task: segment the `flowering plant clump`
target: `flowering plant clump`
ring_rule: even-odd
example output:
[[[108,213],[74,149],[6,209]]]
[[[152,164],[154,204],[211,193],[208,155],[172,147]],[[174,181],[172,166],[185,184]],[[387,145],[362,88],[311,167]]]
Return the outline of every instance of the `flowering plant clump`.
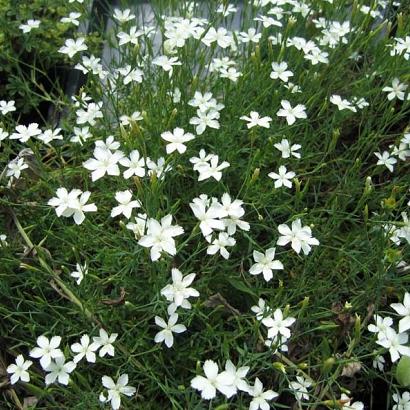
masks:
[[[0,0],[4,35],[0,32],[0,46],[7,43],[6,81],[0,80],[0,289],[1,305],[0,402],[7,408],[214,409],[326,408],[333,409],[366,409],[379,402],[383,408],[410,409],[410,293],[408,288],[410,251],[410,121],[410,10],[405,1],[286,0],[121,2],[99,8],[90,0],[54,0],[40,13],[38,0],[25,7]]]

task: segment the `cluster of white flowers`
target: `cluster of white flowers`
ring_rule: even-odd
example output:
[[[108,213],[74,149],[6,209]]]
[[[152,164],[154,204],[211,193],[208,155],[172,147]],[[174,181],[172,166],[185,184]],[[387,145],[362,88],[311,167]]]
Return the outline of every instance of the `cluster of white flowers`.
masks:
[[[398,333],[393,327],[393,319],[388,316],[384,318],[379,315],[374,315],[374,320],[375,324],[371,324],[368,326],[368,330],[377,335],[377,344],[387,349],[390,354],[391,360],[394,364],[401,356],[410,356],[410,347],[406,346],[408,342],[409,336],[408,332],[410,329],[410,294],[406,292],[404,296],[403,303],[394,303],[390,305],[401,318],[399,322]],[[377,357],[374,363],[375,366],[382,370],[384,361],[383,357]]]
[[[406,161],[410,156],[410,133],[406,133],[400,140],[399,145],[393,145],[389,146],[391,152],[387,151],[379,152],[375,152],[374,155],[378,158],[377,165],[384,165],[390,172],[394,172],[394,167],[397,162],[397,158],[402,161]]]

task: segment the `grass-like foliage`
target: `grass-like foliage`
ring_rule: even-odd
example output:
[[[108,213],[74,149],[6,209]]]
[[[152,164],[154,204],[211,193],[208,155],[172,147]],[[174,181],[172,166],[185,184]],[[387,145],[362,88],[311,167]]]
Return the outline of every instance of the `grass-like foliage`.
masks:
[[[15,409],[229,409],[307,408],[312,409],[410,409],[410,374],[408,333],[410,329],[409,254],[410,62],[410,14],[405,1],[320,0],[182,1],[124,2],[115,10],[105,2],[56,1],[3,3],[1,41],[10,58],[3,60],[0,106],[0,409]]]

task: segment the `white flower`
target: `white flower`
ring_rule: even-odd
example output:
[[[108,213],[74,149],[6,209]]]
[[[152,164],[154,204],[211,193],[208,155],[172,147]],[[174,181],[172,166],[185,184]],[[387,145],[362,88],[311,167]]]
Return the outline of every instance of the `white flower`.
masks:
[[[407,291],[404,296],[403,303],[394,303],[390,305],[402,318],[399,323],[399,333],[407,332],[410,328],[410,295]]]
[[[70,276],[76,279],[76,280],[77,285],[81,285],[80,284],[84,278],[84,276],[88,274],[88,267],[86,262],[83,266],[77,263],[76,266],[76,268],[77,270],[70,273]]]
[[[117,164],[123,158],[124,154],[120,151],[111,152],[109,149],[105,149],[100,147],[96,147],[93,154],[95,158],[91,158],[84,162],[83,165],[86,169],[93,171],[91,175],[93,182],[101,178],[106,174],[116,176],[120,175],[120,170]]]
[[[226,247],[230,247],[235,245],[236,244],[236,240],[228,235],[226,232],[220,232],[217,238],[214,239],[207,249],[207,254],[213,255],[219,252],[224,259],[228,259],[230,254],[229,253],[226,248]]]
[[[297,152],[301,147],[301,145],[297,144],[290,145],[290,142],[286,139],[282,139],[280,143],[278,143],[274,144],[274,147],[281,151],[282,157],[283,158],[289,158],[291,155],[297,158],[301,158],[301,154]]]
[[[113,344],[119,335],[116,333],[112,333],[110,336],[104,329],[100,329],[99,332],[99,337],[93,337],[93,343],[97,345],[100,350],[99,351],[99,357],[103,357],[107,354],[113,357],[115,352],[115,350]]]
[[[312,382],[308,380],[301,376],[296,376],[297,381],[294,381],[289,383],[289,387],[292,391],[298,401],[303,400],[309,400],[309,394],[307,389],[312,386]]]
[[[219,182],[222,177],[222,170],[230,166],[230,164],[226,161],[224,161],[220,164],[218,164],[219,157],[215,154],[210,160],[210,164],[207,166],[198,168],[198,170],[200,174],[198,178],[198,181],[202,181],[212,177]]]
[[[255,43],[259,43],[261,36],[262,38],[262,33],[257,33],[256,29],[254,28],[249,28],[247,32],[240,32],[238,36],[239,40],[243,43],[248,43],[252,42]]]
[[[138,30],[136,26],[132,26],[130,29],[129,33],[121,32],[117,34],[117,36],[120,40],[119,42],[119,46],[130,43],[136,45],[138,44],[138,38],[145,33],[142,32],[144,31]]]
[[[130,12],[132,11],[128,8],[123,10],[118,9],[114,9],[113,18],[122,23],[133,20],[136,16]]]
[[[74,135],[70,138],[70,142],[77,143],[78,143],[82,146],[83,144],[87,139],[92,138],[92,135],[90,131],[89,132],[89,127],[85,127],[81,128],[77,127],[74,127]]]
[[[172,57],[170,58],[164,55],[155,58],[152,62],[155,65],[157,65],[161,67],[166,73],[168,71],[170,78],[173,72],[173,66],[179,65],[183,64],[179,61],[178,62],[178,57]]]
[[[85,109],[80,109],[76,111],[77,119],[77,123],[78,125],[86,123],[89,123],[93,127],[96,123],[96,119],[99,118],[103,118],[103,114],[101,110],[103,102],[98,102],[100,103],[90,103],[85,106]]]
[[[192,283],[196,275],[194,272],[183,277],[181,272],[178,269],[174,268],[172,270],[172,283],[165,286],[161,291],[161,295],[165,296],[167,300],[174,303],[176,307],[180,306],[187,309],[191,309],[191,305],[188,299],[190,297],[198,297],[199,293],[195,288],[189,287]]]
[[[311,228],[307,226],[302,227],[300,218],[299,218],[292,222],[291,229],[287,224],[282,224],[278,226],[278,230],[281,235],[277,242],[278,245],[283,246],[287,245],[290,241],[292,247],[295,252],[299,254],[302,249],[305,255],[309,254],[311,250],[311,245],[315,246],[319,245],[319,241],[316,238],[312,237]]]
[[[277,62],[272,62],[271,67],[272,65],[272,71],[270,74],[270,78],[273,79],[279,79],[286,83],[290,79],[288,78],[293,76],[293,75],[292,71],[287,70],[288,66],[286,62],[276,63]]]
[[[146,164],[149,170],[148,171],[148,175],[152,176],[151,175],[155,174],[158,179],[161,180],[164,178],[166,173],[172,170],[172,167],[169,165],[165,165],[165,158],[161,157],[155,162],[148,158],[146,160]]]
[[[173,132],[167,131],[161,134],[161,138],[170,143],[166,144],[166,150],[167,154],[177,151],[182,155],[186,150],[186,145],[183,144],[195,138],[193,134],[189,133],[185,133],[184,129],[176,127]]]
[[[207,46],[209,47],[213,42],[217,42],[217,43],[221,48],[225,48],[229,47],[232,43],[232,39],[228,32],[225,28],[221,27],[219,27],[217,31],[214,27],[211,27],[201,41]]]
[[[41,22],[40,20],[29,19],[25,24],[23,24],[19,25],[19,27],[23,32],[24,33],[28,33],[34,28],[38,28]]]
[[[97,343],[91,343],[90,338],[87,334],[81,335],[80,343],[75,343],[71,345],[71,350],[76,354],[73,359],[74,363],[78,363],[81,359],[85,357],[87,361],[94,364],[96,360],[96,356],[94,352],[98,350],[99,346]]]
[[[143,71],[137,68],[133,69],[131,65],[127,65],[123,68],[119,68],[118,71],[124,78],[123,81],[125,85],[130,84],[128,83],[133,82],[142,83],[143,79]]]
[[[32,361],[28,360],[26,361],[23,356],[22,354],[18,355],[15,361],[15,364],[10,364],[7,368],[7,373],[11,374],[10,378],[10,382],[11,384],[15,384],[18,380],[20,380],[24,382],[29,382],[30,380],[30,376],[28,371],[27,371],[30,366],[32,365]]]
[[[249,118],[248,116],[241,116],[240,119],[247,121],[248,121],[247,126],[248,130],[249,129],[255,126],[260,126],[265,128],[269,128],[270,126],[270,121],[272,121],[272,118],[268,116],[264,117],[260,117],[259,113],[252,111],[251,110]]]
[[[2,115],[5,115],[10,112],[16,111],[15,102],[14,100],[9,101],[1,100],[0,101],[0,111]]]
[[[263,410],[269,410],[270,406],[267,401],[272,400],[280,395],[276,392],[269,390],[263,391],[263,385],[259,378],[255,378],[254,386],[250,389],[249,393],[253,398],[249,406],[249,410],[256,410],[260,409]]]
[[[38,128],[38,124],[36,123],[31,123],[27,126],[21,125],[16,126],[16,132],[12,133],[9,138],[12,139],[19,139],[21,143],[24,143],[28,141],[31,137],[39,135],[43,132]]]
[[[286,119],[289,125],[291,125],[299,118],[307,118],[306,112],[305,111],[306,107],[304,105],[300,104],[299,104],[292,108],[288,100],[282,100],[281,103],[282,109],[281,109],[277,112],[277,116],[287,117],[286,118]]]
[[[404,391],[401,396],[397,393],[394,393],[392,397],[396,404],[392,407],[392,410],[410,410],[410,394],[408,391]]]
[[[202,195],[198,198],[194,198],[192,202],[189,204],[195,216],[200,222],[199,226],[202,232],[205,237],[211,234],[215,229],[220,230],[225,230],[225,223],[220,219],[228,215],[223,208],[218,202],[214,201],[209,205],[208,197],[206,195]]]
[[[184,232],[183,228],[177,225],[171,225],[172,221],[172,215],[167,215],[159,222],[151,217],[147,222],[147,233],[137,242],[142,246],[151,248],[150,254],[152,262],[157,260],[161,257],[161,252],[165,252],[171,255],[175,255],[176,253],[175,241],[173,238],[180,235]]]
[[[250,310],[256,314],[256,319],[260,321],[261,320],[265,317],[267,317],[271,315],[271,309],[268,305],[267,307],[265,300],[261,298],[259,298],[257,306],[252,306]]]
[[[50,340],[43,335],[37,338],[37,343],[38,347],[33,348],[30,352],[30,356],[34,358],[40,358],[40,363],[43,369],[46,369],[50,364],[52,359],[60,358],[64,358],[62,351],[58,348],[61,342],[61,336],[53,336]]]
[[[408,333],[397,333],[393,328],[388,328],[384,334],[379,333],[379,340],[376,341],[376,343],[388,349],[393,363],[397,361],[400,357],[400,355],[406,356],[410,356],[410,347],[404,346],[408,341]]]
[[[136,388],[128,385],[128,374],[121,374],[116,384],[111,377],[105,376],[102,377],[102,385],[106,388],[108,392],[107,397],[105,397],[104,393],[100,393],[100,401],[104,403],[109,401],[113,410],[119,410],[121,403],[121,394],[128,396],[132,396],[136,393]]]
[[[229,16],[232,13],[236,13],[237,9],[234,5],[227,3],[225,4],[221,4],[216,11],[216,12],[222,14],[224,18],[225,17]]]
[[[191,381],[191,387],[201,392],[201,397],[206,400],[210,400],[215,397],[218,390],[228,398],[232,396],[236,393],[236,389],[233,384],[235,379],[232,373],[226,371],[219,373],[218,365],[213,360],[206,360],[203,366],[205,376],[196,376]]]
[[[75,199],[69,206],[73,212],[73,218],[76,224],[79,225],[84,221],[85,217],[84,212],[96,212],[97,208],[95,204],[86,204],[91,194],[92,193],[88,191],[84,191],[86,192],[81,193],[80,197]]]
[[[296,319],[292,317],[288,317],[284,320],[282,311],[279,308],[274,311],[273,315],[262,319],[262,323],[268,328],[268,338],[273,339],[279,334],[283,336],[288,339],[291,335],[291,332],[289,328],[296,320]]]
[[[398,99],[403,101],[405,96],[405,92],[408,87],[408,85],[400,82],[398,78],[394,78],[392,82],[392,87],[386,86],[381,90],[389,93],[387,97],[389,101],[395,99],[393,98],[398,98]]]
[[[65,45],[61,47],[58,51],[61,53],[66,54],[71,58],[77,53],[81,51],[84,51],[88,49],[87,45],[85,43],[85,38],[81,37],[75,40],[73,39],[68,39],[65,41]]]
[[[209,163],[210,159],[215,155],[213,154],[206,154],[205,150],[201,149],[199,153],[199,157],[193,157],[188,160],[193,164],[193,170],[197,171],[201,168],[205,168],[209,167]]]
[[[346,99],[342,99],[341,96],[337,95],[332,95],[330,98],[330,102],[333,104],[337,105],[339,111],[346,109],[348,109],[352,111],[353,112],[357,112],[356,108],[347,100]]]
[[[51,362],[45,369],[48,373],[45,378],[45,384],[48,385],[54,383],[57,379],[60,384],[68,385],[70,378],[70,373],[76,368],[76,364],[72,361],[66,363],[64,356],[55,357],[55,361],[51,361]]]
[[[55,130],[49,129],[46,130],[41,134],[36,137],[44,143],[47,144],[54,140],[62,140],[63,138],[64,137],[60,134],[61,130],[60,128],[53,129]]]
[[[381,334],[385,334],[388,328],[391,328],[393,324],[393,320],[391,317],[387,317],[383,318],[377,314],[373,316],[376,323],[377,324],[369,324],[368,326],[368,330],[373,333]]]
[[[141,203],[137,200],[132,200],[132,193],[129,189],[125,191],[120,191],[115,193],[115,198],[119,204],[119,205],[113,208],[111,212],[111,217],[115,217],[122,214],[128,219],[130,218],[133,209],[141,207]]]
[[[233,201],[228,193],[224,193],[221,198],[222,209],[226,212],[227,216],[223,221],[227,230],[228,235],[235,235],[237,227],[242,230],[246,231],[250,231],[250,226],[248,222],[241,220],[242,216],[245,214],[245,210],[243,208],[243,200],[236,199]]]
[[[178,320],[178,314],[174,313],[169,317],[167,324],[161,317],[155,316],[155,322],[157,326],[158,326],[164,329],[156,334],[154,340],[156,343],[160,343],[165,342],[165,344],[168,348],[172,347],[174,340],[173,333],[181,333],[187,330],[185,326],[181,324],[176,324]]]
[[[79,23],[78,18],[81,17],[81,13],[75,12],[70,12],[68,17],[64,17],[59,20],[63,23],[70,23],[76,26],[79,26]]]
[[[235,82],[242,76],[242,73],[237,71],[236,68],[231,67],[227,69],[223,68],[221,68],[220,73],[220,78],[227,78],[232,81]]]
[[[140,111],[136,111],[132,113],[131,116],[125,115],[120,116],[120,121],[123,126],[131,125],[133,121],[134,122],[137,122],[143,120],[143,117]]]
[[[215,110],[201,111],[203,110],[197,109],[197,117],[192,117],[189,122],[192,125],[196,125],[196,133],[199,135],[203,134],[203,133],[207,127],[213,128],[218,130],[220,126],[218,120],[220,116],[219,112]]]
[[[16,158],[16,159],[8,163],[7,167],[8,169],[6,173],[6,176],[11,177],[15,177],[13,178],[19,179],[23,170],[28,168],[28,165],[25,163],[24,158]]]
[[[147,215],[139,213],[138,212],[137,217],[134,218],[135,222],[136,223],[132,222],[127,223],[126,228],[133,231],[136,239],[138,239],[144,235],[145,231],[146,223],[147,219]]]
[[[382,371],[384,370],[384,366],[386,362],[385,361],[384,357],[381,355],[376,355],[373,360],[372,364],[374,368],[380,370],[378,371]]]
[[[388,168],[390,172],[393,172],[394,168],[394,164],[398,163],[397,162],[397,159],[391,156],[390,155],[388,151],[384,151],[381,155],[379,152],[375,152],[374,155],[379,159],[376,165],[384,165]]]
[[[262,273],[264,278],[268,282],[273,278],[273,274],[272,270],[280,270],[284,269],[282,262],[274,259],[275,255],[275,248],[270,248],[266,250],[265,254],[257,251],[253,251],[253,257],[255,262],[250,269],[250,274],[255,275]]]
[[[135,175],[139,177],[145,177],[145,161],[143,157],[140,157],[140,154],[138,150],[134,150],[130,153],[129,158],[123,156],[119,161],[120,164],[128,169],[124,171],[123,176],[125,179],[129,179],[131,176]]]
[[[284,186],[289,188],[293,187],[292,186],[291,178],[292,179],[297,175],[292,171],[288,172],[286,167],[282,165],[281,165],[278,170],[278,174],[273,172],[272,172],[268,174],[269,177],[275,180],[274,186],[277,188]]]

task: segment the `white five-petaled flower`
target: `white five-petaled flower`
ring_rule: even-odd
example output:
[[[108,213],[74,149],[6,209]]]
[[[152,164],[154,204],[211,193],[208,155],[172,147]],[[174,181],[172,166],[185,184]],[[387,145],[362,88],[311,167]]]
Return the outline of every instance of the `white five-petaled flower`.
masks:
[[[400,357],[400,355],[406,356],[410,356],[410,347],[406,346],[409,337],[407,333],[398,333],[392,328],[387,328],[385,334],[379,333],[378,336],[379,340],[376,341],[376,343],[388,349],[393,363],[397,361]]]
[[[275,248],[268,248],[265,253],[263,253],[257,251],[253,251],[253,257],[256,263],[252,265],[249,272],[253,275],[258,275],[262,272],[264,279],[268,282],[273,278],[273,274],[272,270],[280,270],[284,269],[282,262],[274,259],[275,255]]]
[[[223,163],[218,164],[219,159],[218,155],[213,155],[215,156],[212,156],[208,165],[199,167],[197,170],[200,174],[198,178],[198,181],[202,181],[212,177],[219,182],[222,177],[222,170],[230,166],[229,162],[225,161],[221,162]]]
[[[155,58],[152,62],[154,65],[158,65],[159,66],[167,73],[168,71],[170,78],[173,72],[173,66],[179,65],[183,64],[179,61],[178,62],[178,57],[173,57],[169,58],[168,56],[163,55]]]
[[[133,150],[128,157],[122,157],[119,161],[120,164],[128,169],[123,173],[123,178],[128,179],[134,175],[140,177],[145,177],[145,160],[142,156],[141,158],[138,150]]]
[[[407,90],[408,86],[407,84],[401,83],[400,82],[398,78],[394,78],[392,81],[392,87],[386,86],[381,90],[384,92],[388,92],[388,93],[387,97],[389,101],[395,99],[393,98],[398,98],[398,99],[403,101],[405,96],[405,91]]]
[[[272,172],[268,174],[269,177],[275,180],[274,186],[277,188],[284,186],[290,188],[292,187],[292,182],[291,180],[296,176],[295,172],[291,171],[288,172],[286,167],[282,165],[279,168],[278,173],[276,173]]]
[[[68,39],[65,41],[65,45],[61,47],[58,51],[61,53],[66,54],[71,58],[76,54],[81,51],[84,51],[88,49],[87,45],[85,43],[85,38],[81,37],[80,38],[73,40],[75,39]]]
[[[236,393],[236,389],[233,384],[235,379],[232,373],[224,371],[220,373],[217,363],[211,360],[206,360],[203,366],[205,377],[200,375],[195,377],[191,380],[191,387],[201,392],[201,397],[206,400],[211,400],[216,396],[217,390],[229,398]]]
[[[394,303],[390,305],[402,318],[399,322],[399,333],[407,332],[410,328],[410,293],[406,292],[404,296],[403,303]]]
[[[84,278],[84,276],[88,274],[88,268],[87,263],[84,263],[84,265],[80,265],[78,262],[76,265],[76,271],[71,272],[70,275],[72,277],[76,279],[76,281],[77,285],[81,285],[80,284]]]
[[[135,208],[139,208],[142,204],[137,200],[132,200],[132,193],[129,189],[125,191],[120,191],[115,193],[115,198],[119,204],[119,205],[113,208],[111,212],[111,217],[115,217],[122,214],[128,219],[131,217],[132,210]]]
[[[228,193],[224,193],[221,198],[222,209],[226,212],[227,216],[223,219],[228,235],[235,235],[237,227],[242,230],[246,231],[250,231],[250,224],[240,218],[244,217],[245,211],[243,207],[243,201],[238,199],[232,200]]]
[[[220,48],[225,48],[229,47],[232,43],[232,38],[224,27],[219,27],[217,31],[214,27],[210,27],[210,28],[202,39],[201,41],[207,46],[209,47],[213,42],[217,42],[218,46],[222,47]]]
[[[340,95],[332,95],[330,98],[330,102],[338,107],[339,111],[346,109],[347,109],[353,112],[357,112],[357,110],[352,104],[352,103],[345,99],[342,99]]]
[[[219,202],[215,201],[209,201],[207,195],[202,195],[198,198],[194,198],[193,200],[189,205],[195,216],[200,222],[199,226],[204,237],[211,235],[214,230],[221,230],[221,231],[225,229],[225,223],[220,219],[227,216],[227,212],[223,208]]]
[[[192,125],[196,125],[195,129],[197,134],[201,136],[208,126],[209,127],[215,129],[219,129],[220,126],[218,120],[221,114],[217,111],[212,109],[205,111],[198,109],[197,112],[196,117],[192,117],[189,122]]]
[[[15,102],[14,100],[7,101],[3,100],[0,100],[0,111],[2,115],[5,115],[10,112],[16,111]]]
[[[177,150],[181,155],[186,151],[186,147],[185,143],[195,138],[193,134],[189,133],[185,133],[184,129],[176,127],[173,132],[167,131],[162,133],[160,137],[169,143],[166,145],[166,149],[167,155]]]
[[[292,71],[288,70],[288,66],[286,62],[276,63],[277,62],[272,62],[271,67],[272,65],[272,71],[270,74],[270,78],[273,79],[279,79],[286,83],[290,79],[288,78],[293,76],[293,75]]]
[[[21,125],[16,126],[15,132],[11,134],[9,138],[12,139],[19,139],[20,142],[23,143],[27,142],[31,137],[40,135],[42,133],[41,129],[38,128],[38,124],[36,123],[31,123],[27,126]]]
[[[112,333],[110,336],[104,329],[100,329],[99,332],[99,336],[97,337],[93,337],[93,343],[97,345],[98,345],[99,351],[99,357],[103,357],[107,354],[113,357],[115,352],[115,350],[113,344],[119,335],[116,333]]]
[[[288,339],[291,336],[291,332],[289,328],[296,320],[296,319],[292,317],[288,317],[284,319],[282,311],[278,307],[273,313],[273,317],[271,316],[262,319],[262,323],[268,328],[268,338],[271,339],[275,338],[279,334],[283,336]]]
[[[47,368],[50,364],[52,359],[63,357],[64,358],[63,352],[58,348],[61,342],[61,336],[53,336],[50,340],[43,335],[37,338],[37,343],[38,347],[33,348],[30,352],[30,356],[34,358],[40,358],[40,363],[43,369]]]
[[[282,157],[283,158],[290,158],[290,156],[293,156],[300,159],[301,155],[298,151],[301,147],[302,146],[299,144],[295,144],[291,145],[290,142],[286,139],[282,139],[280,143],[278,143],[274,144],[274,147],[281,151]]]
[[[113,410],[119,410],[121,403],[121,393],[129,397],[134,395],[136,391],[136,387],[128,386],[128,374],[123,374],[118,377],[116,384],[111,377],[105,376],[102,377],[102,382],[103,386],[107,389],[107,398],[104,393],[101,393],[99,399],[102,403],[110,402],[111,406]]]
[[[296,376],[297,381],[290,382],[289,385],[290,390],[293,392],[295,396],[298,401],[303,400],[309,400],[309,394],[307,389],[312,386],[312,384],[310,380],[308,380],[301,376]]]
[[[171,255],[176,255],[176,250],[174,237],[180,235],[184,232],[183,228],[177,225],[172,225],[172,215],[167,215],[162,218],[160,222],[152,218],[148,219],[147,224],[147,233],[143,236],[141,238],[138,243],[142,246],[151,248],[150,252],[151,260],[155,261],[159,259],[161,255],[161,252],[165,252]]]
[[[165,342],[165,344],[168,348],[172,347],[174,342],[174,338],[173,333],[181,333],[187,330],[185,326],[181,324],[177,324],[178,318],[178,314],[174,313],[170,315],[167,323],[161,318],[155,315],[155,322],[157,326],[158,326],[164,329],[160,331],[155,335],[154,342],[159,343]]]
[[[410,392],[406,391],[404,391],[401,396],[399,393],[394,393],[392,397],[393,397],[394,402],[396,403],[392,408],[392,410],[410,410]]]
[[[207,254],[213,255],[219,252],[224,259],[228,259],[230,255],[226,248],[226,247],[230,247],[235,245],[236,244],[236,240],[228,235],[228,233],[224,232],[220,232],[217,238],[214,239],[207,249]]]
[[[394,168],[394,163],[395,165],[397,163],[397,159],[390,155],[389,151],[384,151],[381,155],[378,151],[373,154],[378,158],[378,160],[376,165],[384,165],[388,168],[390,172],[393,172]]]
[[[262,382],[256,377],[254,384],[250,390],[249,393],[253,398],[249,406],[249,410],[257,410],[259,409],[264,410],[268,410],[271,406],[267,403],[280,395],[272,390],[268,390],[264,391]]]
[[[172,272],[172,283],[165,286],[161,291],[161,295],[165,296],[167,300],[175,304],[176,307],[180,306],[186,309],[191,309],[191,304],[188,300],[188,298],[193,297],[198,297],[199,293],[195,288],[190,287],[196,275],[194,272],[183,277],[181,271],[173,267]]]
[[[55,358],[55,360],[50,363],[45,369],[48,373],[45,378],[45,384],[48,385],[53,383],[57,380],[61,384],[68,385],[70,378],[70,373],[76,368],[76,364],[72,361],[66,362],[64,356],[60,356]]]
[[[247,121],[249,122],[246,124],[248,129],[249,129],[255,126],[260,126],[265,128],[269,128],[270,126],[270,121],[272,121],[272,118],[268,116],[262,117],[260,117],[259,113],[251,110],[249,118],[248,116],[241,116],[240,119]]]
[[[26,382],[30,382],[30,376],[27,370],[32,365],[32,361],[23,359],[25,358],[21,354],[16,357],[15,364],[10,364],[7,368],[7,373],[11,374],[10,379],[10,384],[15,384],[19,380]]]
[[[277,112],[277,116],[286,117],[286,119],[289,125],[291,125],[295,123],[296,119],[303,118],[307,118],[307,115],[305,111],[306,107],[304,105],[300,104],[299,104],[294,107],[292,107],[288,100],[282,100],[281,103],[282,108]]]
[[[377,314],[373,316],[375,323],[376,324],[369,324],[368,327],[369,332],[380,334],[385,334],[388,328],[391,328],[393,324],[393,320],[391,317],[387,317],[383,318]]]
[[[302,249],[305,255],[309,254],[311,250],[311,246],[315,246],[319,245],[319,241],[316,238],[312,237],[311,228],[308,226],[302,226],[299,218],[292,222],[291,229],[287,224],[282,224],[278,226],[278,230],[281,235],[276,243],[281,246],[284,246],[290,243],[294,251],[299,254]]]
[[[8,163],[7,168],[6,176],[11,177],[18,179],[19,179],[23,170],[28,168],[28,164],[26,164],[24,158],[16,158],[16,159]]]
[[[96,342],[91,343],[90,338],[87,334],[83,334],[80,339],[80,343],[75,343],[71,345],[71,350],[76,354],[73,359],[74,363],[78,363],[81,359],[86,358],[87,362],[95,363],[96,359],[95,351],[98,351],[99,346]]]
[[[40,20],[30,19],[24,24],[19,25],[19,27],[23,32],[24,33],[29,33],[33,28],[37,28],[39,27],[41,22]]]
[[[117,151],[113,152],[111,150],[99,147],[94,148],[94,158],[90,158],[82,164],[85,168],[92,171],[91,177],[93,182],[101,178],[106,174],[109,175],[116,176],[120,175],[120,170],[118,166],[118,162],[122,159],[124,155],[121,151]]]

